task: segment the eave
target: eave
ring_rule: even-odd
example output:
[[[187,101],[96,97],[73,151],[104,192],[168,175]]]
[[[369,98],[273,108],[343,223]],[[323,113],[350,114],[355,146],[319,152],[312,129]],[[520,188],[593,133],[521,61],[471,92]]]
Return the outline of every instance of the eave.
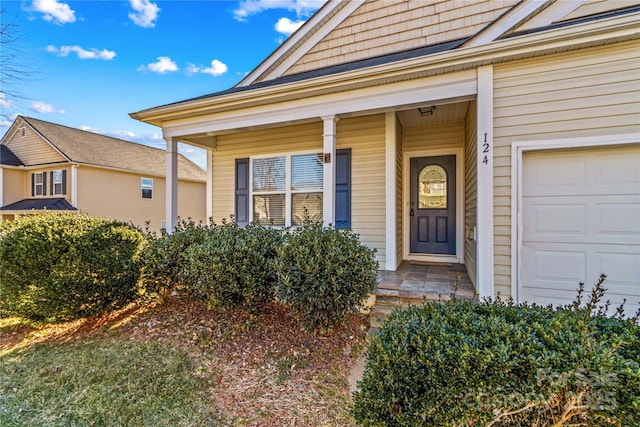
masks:
[[[148,109],[129,114],[132,118],[161,127],[176,125],[188,121],[194,121],[198,117],[211,116],[217,113],[240,110],[333,93],[342,92],[389,83],[468,69],[483,65],[543,55],[548,53],[572,50],[584,47],[601,45],[607,43],[636,39],[640,36],[640,29],[637,24],[640,12],[623,15],[572,26],[563,27],[500,40],[484,45],[461,48],[431,55],[289,83],[252,89],[240,92],[200,98]]]

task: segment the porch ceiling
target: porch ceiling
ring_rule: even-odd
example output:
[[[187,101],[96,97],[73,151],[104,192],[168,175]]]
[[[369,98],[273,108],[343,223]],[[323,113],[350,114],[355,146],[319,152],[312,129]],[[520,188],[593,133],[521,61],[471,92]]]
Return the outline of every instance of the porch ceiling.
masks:
[[[435,107],[433,114],[424,116],[419,112],[418,108],[414,108],[397,112],[402,127],[412,127],[433,124],[456,121],[461,121],[465,118],[469,104],[469,102],[459,102],[457,103],[443,104],[439,105],[435,104],[426,104],[422,107]]]

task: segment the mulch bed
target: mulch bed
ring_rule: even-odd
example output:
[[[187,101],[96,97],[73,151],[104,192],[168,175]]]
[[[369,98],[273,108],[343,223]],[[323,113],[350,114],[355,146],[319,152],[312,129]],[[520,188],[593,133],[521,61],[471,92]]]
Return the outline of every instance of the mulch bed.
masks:
[[[258,314],[252,315],[240,310],[211,310],[204,303],[185,300],[178,297],[170,297],[162,304],[151,303],[146,305],[132,306],[113,314],[56,325],[50,325],[38,330],[22,326],[3,333],[0,351],[21,347],[23,342],[58,342],[102,336],[111,336],[143,342],[157,342],[180,349],[189,355],[193,363],[195,374],[203,384],[212,406],[230,425],[259,426],[331,426],[352,425],[353,421],[349,414],[350,395],[346,379],[356,359],[367,346],[366,319],[360,315],[352,315],[346,323],[323,335],[306,333],[281,305],[274,303],[263,308]]]

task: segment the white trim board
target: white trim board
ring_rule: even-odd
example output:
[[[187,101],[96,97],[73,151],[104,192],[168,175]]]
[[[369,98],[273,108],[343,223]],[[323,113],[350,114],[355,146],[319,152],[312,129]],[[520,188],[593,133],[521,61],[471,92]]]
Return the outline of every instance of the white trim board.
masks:
[[[605,147],[610,146],[640,144],[640,133],[634,134],[625,134],[570,138],[563,138],[535,141],[516,141],[511,144],[511,223],[511,296],[516,302],[520,302],[520,293],[522,234],[523,227],[522,216],[523,211],[522,202],[522,161],[524,152],[560,149]]]
[[[406,260],[414,260],[436,262],[464,263],[464,214],[465,210],[464,199],[464,151],[463,147],[453,147],[449,148],[430,149],[411,151],[407,151],[403,153],[403,182],[402,189],[403,193],[402,198],[403,207],[402,212],[403,217],[402,222],[403,238],[403,258]],[[456,155],[456,255],[434,255],[410,254],[410,225],[408,220],[409,214],[410,184],[410,158],[444,156],[447,155]]]

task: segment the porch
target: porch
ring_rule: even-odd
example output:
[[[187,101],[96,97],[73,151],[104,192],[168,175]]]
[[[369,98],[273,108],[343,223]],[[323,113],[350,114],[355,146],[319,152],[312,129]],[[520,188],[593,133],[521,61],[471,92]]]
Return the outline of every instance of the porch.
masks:
[[[478,295],[467,273],[466,265],[462,264],[444,263],[431,263],[416,261],[403,261],[395,271],[380,271],[378,277],[378,283],[375,293],[375,303],[370,314],[370,325],[373,329],[378,327],[394,307],[412,304],[420,304],[426,301],[437,301],[448,300],[453,293],[459,298],[472,299]]]

